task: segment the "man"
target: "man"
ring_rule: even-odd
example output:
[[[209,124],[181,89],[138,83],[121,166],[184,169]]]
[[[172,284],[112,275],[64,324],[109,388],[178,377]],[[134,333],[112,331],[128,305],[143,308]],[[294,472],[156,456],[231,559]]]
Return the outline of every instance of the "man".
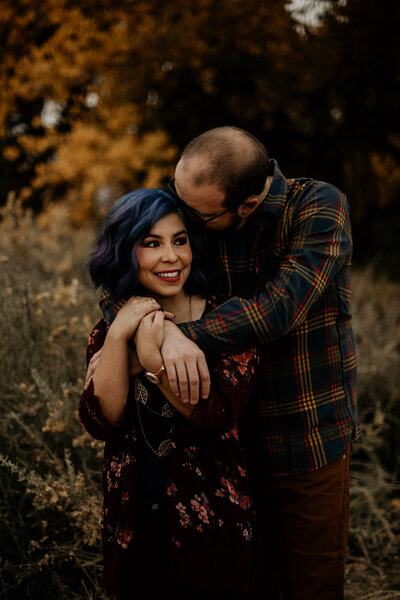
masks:
[[[257,345],[261,359],[259,380],[243,424],[255,494],[260,546],[257,588],[264,596],[292,600],[337,600],[343,597],[345,557],[348,525],[350,441],[361,438],[356,400],[356,359],[349,307],[352,242],[347,200],[341,191],[331,185],[311,179],[284,179],[276,160],[270,160],[264,146],[247,132],[233,127],[221,127],[206,132],[190,142],[181,155],[171,187],[188,215],[206,228],[207,276],[211,293],[227,292],[231,299],[202,320],[178,326],[167,322],[163,356],[171,386],[185,401],[197,402],[199,392],[207,397],[209,381],[204,354],[221,353]]]

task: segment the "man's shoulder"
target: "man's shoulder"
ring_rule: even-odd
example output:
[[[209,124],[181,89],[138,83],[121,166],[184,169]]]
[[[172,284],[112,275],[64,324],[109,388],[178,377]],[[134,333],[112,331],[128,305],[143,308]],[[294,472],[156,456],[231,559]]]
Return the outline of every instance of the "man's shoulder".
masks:
[[[295,193],[301,190],[325,190],[338,192],[342,193],[340,189],[335,185],[331,183],[321,180],[315,178],[307,177],[297,177],[293,178],[287,178],[288,192]]]
[[[335,204],[345,202],[346,198],[345,194],[335,185],[324,181],[313,178],[307,178],[296,178],[288,179],[288,199],[294,204],[301,204],[308,201],[325,203],[327,202]]]

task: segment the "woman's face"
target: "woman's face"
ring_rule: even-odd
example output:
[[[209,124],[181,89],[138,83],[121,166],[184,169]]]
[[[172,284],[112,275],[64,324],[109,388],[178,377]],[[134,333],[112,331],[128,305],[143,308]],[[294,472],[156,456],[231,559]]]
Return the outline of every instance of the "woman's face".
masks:
[[[189,275],[192,259],[191,249],[185,226],[177,214],[171,213],[158,221],[150,232],[138,246],[136,253],[139,269],[138,280],[150,296],[175,296],[181,291]]]

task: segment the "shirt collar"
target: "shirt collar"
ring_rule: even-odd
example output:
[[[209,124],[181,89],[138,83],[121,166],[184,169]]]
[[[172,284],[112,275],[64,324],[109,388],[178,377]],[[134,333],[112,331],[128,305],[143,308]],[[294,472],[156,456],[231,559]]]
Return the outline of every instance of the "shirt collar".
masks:
[[[273,179],[267,195],[260,205],[256,212],[261,213],[259,212],[270,214],[279,217],[283,211],[287,198],[288,184],[287,180],[282,173],[279,167],[278,163],[275,159],[271,159],[274,165],[274,170]]]

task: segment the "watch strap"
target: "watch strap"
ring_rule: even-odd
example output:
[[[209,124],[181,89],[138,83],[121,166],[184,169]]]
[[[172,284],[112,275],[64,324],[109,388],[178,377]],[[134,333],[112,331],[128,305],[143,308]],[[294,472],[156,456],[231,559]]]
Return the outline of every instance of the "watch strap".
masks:
[[[145,371],[144,375],[147,379],[153,383],[161,383],[161,376],[164,372],[166,369],[164,364],[163,362],[159,370],[155,373],[153,373],[149,371]]]

